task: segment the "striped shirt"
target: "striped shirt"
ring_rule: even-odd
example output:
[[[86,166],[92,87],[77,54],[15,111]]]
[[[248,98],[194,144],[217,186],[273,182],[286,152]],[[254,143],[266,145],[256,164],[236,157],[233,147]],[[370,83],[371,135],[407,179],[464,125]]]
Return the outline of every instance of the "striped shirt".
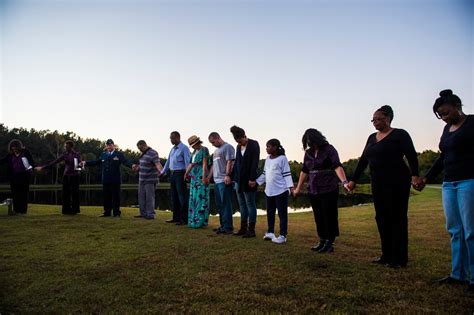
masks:
[[[157,152],[151,148],[148,148],[142,155],[139,160],[139,182],[145,184],[154,184],[158,183],[159,173],[156,167],[156,163],[160,162],[159,156]]]
[[[269,155],[266,159],[263,173],[258,177],[257,182],[260,186],[261,185],[266,182],[265,194],[270,197],[279,195],[283,193],[293,186],[293,183],[289,163],[285,155],[281,155],[272,159]]]

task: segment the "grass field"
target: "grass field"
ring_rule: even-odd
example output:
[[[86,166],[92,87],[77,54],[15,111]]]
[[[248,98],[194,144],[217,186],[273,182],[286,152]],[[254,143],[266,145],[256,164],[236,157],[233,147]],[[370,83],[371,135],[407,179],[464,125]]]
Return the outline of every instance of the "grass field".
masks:
[[[340,223],[341,235],[336,242],[336,251],[332,254],[319,254],[309,251],[316,240],[314,221],[311,213],[291,214],[289,220],[289,236],[287,245],[272,244],[261,239],[266,227],[266,217],[259,217],[257,239],[246,239],[230,236],[217,236],[211,232],[218,219],[213,217],[207,229],[195,230],[163,223],[171,214],[161,212],[154,222],[133,218],[137,210],[125,208],[121,219],[97,218],[101,211],[98,207],[83,207],[79,216],[60,216],[59,206],[31,205],[27,216],[6,217],[6,209],[0,210],[0,313],[142,313],[146,312],[205,313],[241,313],[258,312],[304,313],[327,312],[409,313],[420,312],[447,313],[472,313],[474,309],[474,295],[466,293],[464,286],[431,284],[433,279],[449,274],[450,268],[449,238],[445,229],[439,188],[427,188],[423,193],[412,196],[409,210],[410,260],[407,269],[395,270],[371,264],[370,260],[379,255],[379,242],[372,205],[340,209]]]

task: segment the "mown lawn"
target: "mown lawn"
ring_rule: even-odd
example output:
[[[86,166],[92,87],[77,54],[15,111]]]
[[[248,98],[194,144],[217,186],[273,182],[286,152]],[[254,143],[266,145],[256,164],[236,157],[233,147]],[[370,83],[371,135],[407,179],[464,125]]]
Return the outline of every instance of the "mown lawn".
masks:
[[[464,286],[434,285],[431,280],[448,274],[450,270],[449,238],[445,229],[439,189],[427,188],[423,193],[414,195],[411,199],[409,224],[410,238],[410,261],[407,269],[397,270],[371,264],[370,260],[379,255],[379,243],[372,205],[340,209],[341,236],[337,241],[334,254],[319,254],[309,251],[316,239],[312,213],[291,214],[290,218],[288,243],[284,245],[272,244],[261,239],[266,227],[266,217],[259,217],[258,230],[259,237],[255,239],[243,239],[231,236],[216,236],[211,231],[218,219],[213,217],[209,228],[195,230],[163,223],[171,214],[162,212],[154,222],[134,218],[137,209],[125,208],[121,219],[97,218],[101,211],[98,207],[83,207],[80,215],[73,217],[61,216],[59,206],[32,205],[27,216],[6,217],[6,211],[0,212],[0,313],[135,313],[154,312],[219,313],[280,312],[284,313],[349,312],[390,313],[423,312],[446,313],[472,313],[474,309],[474,295],[466,293]]]

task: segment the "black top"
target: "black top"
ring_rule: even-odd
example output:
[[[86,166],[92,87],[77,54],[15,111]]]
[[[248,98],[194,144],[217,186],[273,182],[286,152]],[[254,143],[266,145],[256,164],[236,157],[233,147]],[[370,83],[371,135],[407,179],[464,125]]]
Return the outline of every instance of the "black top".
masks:
[[[404,129],[393,129],[392,132],[383,139],[377,142],[376,137],[376,133],[371,134],[368,139],[361,157],[354,173],[352,180],[357,181],[367,166],[370,165],[370,174],[372,183],[377,184],[382,184],[386,185],[410,182],[410,177],[419,175],[417,154],[410,136]],[[405,156],[410,166],[410,170],[404,160]]]
[[[445,172],[443,181],[449,182],[470,179],[474,179],[474,115],[468,115],[462,125],[456,130],[452,132],[448,131],[451,125],[447,124],[444,129],[440,140],[439,147],[441,153],[439,157],[428,172],[426,176],[427,180],[432,180],[434,178],[444,169]]]
[[[256,191],[257,187],[252,188],[248,185],[248,181],[255,181],[258,176],[257,172],[260,154],[260,148],[258,142],[249,138],[244,155],[242,155],[241,150],[241,144],[237,145],[236,152],[236,159],[234,167],[235,173],[235,179],[238,183],[238,192],[245,192]]]

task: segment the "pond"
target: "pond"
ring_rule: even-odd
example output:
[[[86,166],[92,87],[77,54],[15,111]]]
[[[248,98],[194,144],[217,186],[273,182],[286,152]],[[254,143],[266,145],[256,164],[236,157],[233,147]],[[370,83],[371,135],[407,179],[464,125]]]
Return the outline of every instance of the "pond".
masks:
[[[50,190],[42,190],[30,191],[29,196],[29,202],[39,204],[54,204],[58,205],[62,204],[62,193],[60,189],[52,189]],[[81,189],[80,194],[81,206],[103,206],[102,189]],[[354,194],[340,194],[339,199],[339,207],[349,207],[355,205],[368,203],[372,203],[372,196],[368,194]],[[309,199],[306,195],[302,194],[296,198],[292,197],[289,198],[289,212],[298,212],[311,211],[311,207]],[[123,188],[121,194],[121,207],[137,207],[138,203],[138,192],[136,188]],[[158,189],[156,192],[156,208],[159,210],[167,210],[171,209],[171,198],[169,189]],[[259,214],[265,214],[266,207],[265,200],[265,194],[259,191],[257,194],[257,207]],[[210,207],[211,214],[216,214],[216,211],[213,191],[211,188],[211,209]],[[237,196],[234,193],[233,204],[234,213],[238,211]],[[0,192],[0,202],[10,197],[10,193]]]

